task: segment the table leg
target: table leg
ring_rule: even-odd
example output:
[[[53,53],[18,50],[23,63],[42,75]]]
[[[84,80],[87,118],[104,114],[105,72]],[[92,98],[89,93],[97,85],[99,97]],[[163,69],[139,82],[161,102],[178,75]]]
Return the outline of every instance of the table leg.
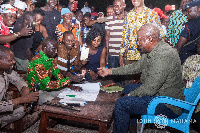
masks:
[[[42,112],[42,113],[39,126],[39,133],[46,133],[47,131],[47,130],[49,119],[46,113],[47,112]]]
[[[107,123],[102,123],[104,122],[100,123],[99,128],[99,133],[108,133],[107,127]]]

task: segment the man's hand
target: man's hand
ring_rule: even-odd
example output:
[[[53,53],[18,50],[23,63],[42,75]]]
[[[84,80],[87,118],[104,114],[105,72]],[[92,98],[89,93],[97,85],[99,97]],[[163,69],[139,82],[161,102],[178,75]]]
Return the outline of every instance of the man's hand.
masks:
[[[32,27],[25,26],[27,27],[23,27],[21,30],[20,32],[19,30],[20,36],[28,36],[32,35],[34,31],[33,32]]]
[[[88,57],[86,60],[81,60],[82,65],[86,65],[88,63],[89,59]]]
[[[96,80],[98,76],[98,74],[91,70],[89,71],[91,72],[89,72],[92,79],[92,80]]]
[[[22,103],[31,103],[37,101],[39,97],[39,92],[32,92],[24,96],[14,99],[13,102],[14,106],[15,106]]]
[[[107,76],[108,75],[112,75],[112,69],[108,69],[104,67],[100,68],[96,68],[98,69],[98,74],[103,77]]]
[[[70,89],[76,91],[82,91],[83,90],[82,87],[78,86],[70,86]]]
[[[81,74],[77,75],[67,74],[67,77],[69,77],[70,82],[81,82],[83,80],[84,76],[85,75],[79,75]]]
[[[123,56],[120,55],[119,62],[120,66],[124,66],[125,65],[124,62]]]

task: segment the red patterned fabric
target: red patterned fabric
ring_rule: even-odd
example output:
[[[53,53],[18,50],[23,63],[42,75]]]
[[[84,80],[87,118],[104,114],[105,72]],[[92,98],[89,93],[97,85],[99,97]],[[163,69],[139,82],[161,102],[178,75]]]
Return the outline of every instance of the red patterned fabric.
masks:
[[[4,24],[2,16],[0,16],[0,35],[9,35],[10,33],[10,31],[8,27]],[[4,46],[10,48],[10,43],[6,43],[5,45],[4,43]]]

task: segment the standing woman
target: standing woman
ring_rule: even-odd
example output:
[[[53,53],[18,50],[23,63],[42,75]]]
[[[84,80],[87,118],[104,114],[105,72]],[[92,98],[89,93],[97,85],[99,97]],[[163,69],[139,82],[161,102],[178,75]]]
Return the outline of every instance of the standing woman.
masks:
[[[33,35],[34,36],[33,41],[33,45],[31,50],[34,56],[37,51],[39,51],[40,51],[41,48],[39,46],[42,42],[43,39],[49,36],[48,35],[46,28],[41,24],[43,20],[45,15],[43,10],[39,9],[35,9],[34,11],[33,9],[33,12],[35,16],[36,19],[35,32]],[[36,48],[37,50],[36,52]]]
[[[98,72],[97,68],[104,67],[106,67],[106,62],[105,64],[106,58],[106,48],[104,43],[103,45],[104,40],[101,38],[104,38],[104,32],[99,31],[99,29],[92,28],[88,33],[87,36],[86,40],[87,46],[89,49],[89,57],[86,61],[82,61],[82,63],[86,69],[86,80],[94,80],[98,79],[98,75],[97,72]]]
[[[61,18],[61,13],[55,9],[54,9],[57,3],[57,0],[47,0],[46,3],[47,4],[43,7],[40,8],[44,11],[45,14],[43,22],[42,20],[42,25],[44,25],[46,27],[48,35],[51,37],[54,37],[52,38],[57,39],[57,37],[55,33],[56,26],[59,24],[60,24]]]
[[[72,23],[71,25],[72,16],[71,11],[67,8],[62,8],[61,12],[61,16],[63,20],[62,23],[57,25],[56,28],[55,33],[57,34],[57,38],[58,38],[61,43],[63,38],[63,33],[66,31],[71,31],[72,29]]]

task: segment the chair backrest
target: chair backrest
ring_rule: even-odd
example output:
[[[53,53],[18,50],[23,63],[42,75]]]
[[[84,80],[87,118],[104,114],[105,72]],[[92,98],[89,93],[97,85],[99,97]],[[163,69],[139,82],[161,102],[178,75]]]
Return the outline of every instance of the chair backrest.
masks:
[[[200,76],[196,78],[192,85],[190,89],[186,89],[185,87],[184,93],[185,97],[185,101],[192,103],[197,103],[199,101],[200,97]]]

